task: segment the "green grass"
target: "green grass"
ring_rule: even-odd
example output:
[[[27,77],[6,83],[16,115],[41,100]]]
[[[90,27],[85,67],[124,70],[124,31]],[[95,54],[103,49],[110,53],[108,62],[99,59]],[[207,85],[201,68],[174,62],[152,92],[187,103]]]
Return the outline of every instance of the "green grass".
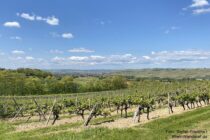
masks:
[[[98,80],[100,78],[92,77],[77,77],[79,78],[75,78],[74,81],[79,84],[85,85],[86,83],[94,80]]]
[[[72,128],[76,128],[82,124],[77,123],[73,124],[67,124],[59,126],[52,127],[33,130],[32,131],[22,132],[10,133],[14,130],[13,125],[6,124],[1,122],[0,127],[0,139],[9,140],[84,140],[82,139],[89,140],[165,140],[170,139],[172,134],[176,134],[176,130],[188,130],[195,129],[200,130],[205,129],[210,130],[210,125],[209,127],[210,119],[210,105],[209,107],[201,108],[188,112],[179,115],[175,115],[167,118],[159,119],[150,122],[145,124],[141,124],[138,126],[131,128],[119,129],[97,128],[85,129],[80,132],[74,132],[68,129]],[[172,131],[175,133],[168,133],[168,131]],[[94,122],[97,123],[99,120]],[[65,130],[67,131],[60,131]]]

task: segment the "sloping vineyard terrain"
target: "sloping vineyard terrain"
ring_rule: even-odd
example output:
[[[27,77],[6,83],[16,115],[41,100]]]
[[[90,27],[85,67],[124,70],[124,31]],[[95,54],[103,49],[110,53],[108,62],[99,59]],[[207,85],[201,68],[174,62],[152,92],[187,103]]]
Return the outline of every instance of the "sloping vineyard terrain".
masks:
[[[139,137],[143,137],[145,133],[149,133],[153,123],[155,128],[159,128],[165,130],[164,126],[168,120],[172,124],[176,121],[182,120],[179,116],[191,117],[188,115],[193,113],[193,117],[198,120],[205,120],[200,128],[206,127],[205,123],[208,123],[209,106],[210,90],[210,81],[206,80],[196,79],[147,79],[129,80],[121,76],[111,77],[112,85],[114,82],[114,87],[119,87],[115,90],[110,89],[105,91],[88,92],[82,93],[73,93],[69,94],[61,92],[60,94],[43,95],[18,96],[14,93],[13,95],[0,97],[0,116],[2,129],[0,132],[0,136],[6,139],[25,139],[23,138],[32,139],[49,139],[51,135],[60,135],[51,139],[69,139],[67,138],[63,138],[63,135],[71,137],[71,139],[90,139],[89,135],[93,134],[96,137],[91,139],[99,139],[101,134],[114,139],[120,139],[120,137],[112,137],[123,131],[128,134],[125,137],[137,139],[137,137],[132,136],[128,133],[133,133]],[[160,134],[161,139],[167,139],[172,138],[172,134],[155,130],[162,134]],[[179,125],[176,129],[184,130],[192,127],[191,125],[186,127]],[[38,77],[33,74],[26,74],[25,80],[32,77]],[[106,86],[100,83],[96,83],[95,87]],[[68,82],[65,83],[61,87],[67,88]],[[107,133],[112,129],[114,133],[107,135]],[[76,81],[85,83],[82,78]],[[61,78],[57,77],[58,83]],[[25,85],[23,84],[21,88],[24,89]],[[186,123],[191,120],[185,119]],[[67,78],[66,81],[73,80]],[[125,84],[126,88],[121,86]],[[16,87],[20,87],[20,85],[16,85]],[[155,139],[152,137],[147,139]],[[45,78],[40,80],[46,80]],[[40,135],[44,136],[41,138]]]

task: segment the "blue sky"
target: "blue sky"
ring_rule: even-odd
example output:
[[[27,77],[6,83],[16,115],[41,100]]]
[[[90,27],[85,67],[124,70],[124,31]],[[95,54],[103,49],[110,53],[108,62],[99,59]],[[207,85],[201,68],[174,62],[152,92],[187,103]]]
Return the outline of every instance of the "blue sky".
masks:
[[[9,68],[29,67],[33,68],[50,69],[121,69],[144,68],[201,68],[210,66],[210,4],[208,0],[156,0],[152,1],[146,0],[53,0],[2,0],[0,6],[0,67]]]

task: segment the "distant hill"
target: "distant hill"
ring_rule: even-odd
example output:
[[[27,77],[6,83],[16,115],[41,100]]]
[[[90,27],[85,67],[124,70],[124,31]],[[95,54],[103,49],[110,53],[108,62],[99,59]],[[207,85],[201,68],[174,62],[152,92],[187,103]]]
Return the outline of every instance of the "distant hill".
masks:
[[[145,78],[169,78],[180,79],[187,78],[204,79],[210,79],[210,69],[139,69],[137,70],[125,70],[112,73],[113,74],[121,75],[125,76]]]
[[[210,79],[210,69],[169,69],[161,69],[158,68],[154,69],[137,69],[119,70],[73,70],[69,69],[51,70],[46,70],[53,73],[54,74],[77,75],[75,76],[91,76],[110,75],[121,75],[129,77],[150,78],[173,78],[178,79],[187,78],[206,79]]]
[[[44,70],[50,72],[54,74],[68,75],[81,76],[96,76],[108,74],[114,73],[120,71],[118,70],[80,70],[64,69],[53,69],[49,70]]]

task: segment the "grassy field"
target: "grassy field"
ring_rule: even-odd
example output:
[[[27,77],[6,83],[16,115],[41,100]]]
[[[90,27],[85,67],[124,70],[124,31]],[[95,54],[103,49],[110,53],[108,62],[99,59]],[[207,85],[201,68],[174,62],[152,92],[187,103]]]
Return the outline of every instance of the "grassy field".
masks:
[[[202,108],[200,108],[193,111],[186,112],[179,115],[174,115],[167,118],[159,119],[149,122],[150,123],[141,124],[135,127],[129,128],[120,129],[98,128],[85,128],[78,131],[77,127],[82,124],[78,123],[66,124],[58,126],[43,128],[33,130],[24,132],[15,132],[15,124],[9,124],[2,121],[0,124],[0,139],[5,140],[84,140],[82,139],[91,140],[163,140],[172,139],[172,135],[177,135],[181,136],[186,135],[190,136],[197,135],[207,136],[206,139],[210,139],[210,125],[209,127],[210,119],[210,106]],[[182,133],[185,131],[191,131],[189,130],[204,131],[208,133]]]

